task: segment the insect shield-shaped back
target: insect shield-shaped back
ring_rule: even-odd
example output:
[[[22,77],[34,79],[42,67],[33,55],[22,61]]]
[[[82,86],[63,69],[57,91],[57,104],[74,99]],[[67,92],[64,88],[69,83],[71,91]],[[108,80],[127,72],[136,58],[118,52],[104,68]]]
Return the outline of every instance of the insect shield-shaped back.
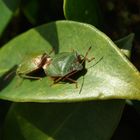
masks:
[[[88,52],[90,51],[91,47],[90,47],[86,53],[86,54],[83,58],[83,56],[78,54],[76,51],[72,52],[63,52],[58,54],[53,57],[51,62],[50,64],[46,66],[46,65],[43,66],[44,72],[45,70],[46,75],[52,78],[53,78],[54,82],[53,84],[55,84],[61,81],[66,81],[66,80],[68,81],[76,84],[76,88],[77,86],[77,81],[73,78],[72,77],[72,76],[77,74],[78,72],[83,70],[85,68],[84,65],[84,64],[86,60],[91,61],[91,60],[87,58]],[[94,59],[93,57],[92,60]]]
[[[83,67],[79,61],[77,57],[77,53],[75,52],[63,52],[61,53],[60,53],[56,55],[53,57],[51,62],[50,65],[44,65],[43,68],[47,76],[54,77],[62,77],[76,70],[77,71],[81,70]]]
[[[42,54],[33,54],[24,59],[23,61],[18,67],[16,72],[17,74],[18,75],[23,78],[34,79],[39,79],[42,77],[37,75],[42,71],[42,67],[48,63],[50,63],[51,59],[50,56],[45,53]]]

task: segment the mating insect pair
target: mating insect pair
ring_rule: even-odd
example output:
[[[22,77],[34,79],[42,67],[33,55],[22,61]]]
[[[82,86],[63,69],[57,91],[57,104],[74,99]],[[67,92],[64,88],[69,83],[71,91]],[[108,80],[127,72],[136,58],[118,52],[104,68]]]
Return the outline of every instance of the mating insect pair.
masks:
[[[86,60],[89,62],[93,60],[94,58],[88,59],[87,56],[89,52],[91,49],[91,47],[89,47],[85,55],[85,56],[79,54],[75,51],[71,52],[64,52],[57,54],[52,57],[50,57],[51,52],[50,51],[49,56],[47,53],[41,54],[37,54],[26,60],[21,63],[17,69],[17,75],[18,75],[23,78],[34,79],[40,79],[41,77],[36,76],[32,76],[33,73],[41,70],[42,68],[47,76],[53,78],[54,82],[54,84],[59,82],[60,81],[68,80],[69,81],[76,84],[76,88],[77,86],[77,81],[71,78],[71,76],[72,76],[78,72],[83,70],[84,68],[85,70],[84,64]]]

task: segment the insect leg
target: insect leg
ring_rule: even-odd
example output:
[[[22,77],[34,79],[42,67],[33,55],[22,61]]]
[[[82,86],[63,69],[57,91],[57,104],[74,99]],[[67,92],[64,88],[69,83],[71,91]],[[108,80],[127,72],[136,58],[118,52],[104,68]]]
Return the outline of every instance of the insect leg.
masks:
[[[63,79],[63,77],[58,77],[60,78],[56,78],[52,84],[49,86],[52,86],[57,83]]]
[[[89,60],[89,58],[85,58],[85,61],[86,59],[89,63],[90,62],[94,59],[96,58],[94,57],[90,58]]]
[[[88,54],[91,49],[91,47],[89,47],[84,57],[86,58]]]
[[[57,78],[58,79],[54,80],[54,84],[58,83],[59,81],[64,80],[68,78],[77,72],[78,71],[74,71],[65,76]]]
[[[78,84],[77,81],[72,79],[68,77],[64,78],[76,84],[76,88],[78,88]]]
[[[78,88],[78,84],[77,81],[74,80],[68,77],[59,77],[58,79],[54,80],[54,83],[52,84],[55,84],[62,80],[65,80],[66,79],[76,84],[76,88]]]
[[[88,69],[92,68],[94,66],[100,62],[103,58],[102,56],[95,64],[87,68]]]
[[[64,77],[64,79],[69,77],[73,75],[79,71],[76,70],[74,71],[73,71]]]
[[[49,53],[49,55],[54,52],[54,48],[52,48],[52,49]]]
[[[57,83],[63,79],[63,77],[58,77],[60,78],[55,79],[52,85]]]
[[[59,82],[60,81],[67,79],[71,76],[77,72],[78,71],[74,71],[65,76],[57,78],[58,79],[55,79],[53,84],[55,84]],[[72,78],[72,80],[73,80],[73,79]],[[74,81],[74,83],[75,83],[75,82]],[[76,85],[76,87],[77,87],[77,86]]]
[[[27,75],[23,75],[21,76],[20,74],[21,77],[31,79],[39,80],[40,79],[41,80],[43,78],[39,77],[36,77]]]
[[[94,57],[93,57],[89,59],[87,56],[89,52],[91,49],[91,47],[89,47],[85,55],[86,56],[80,55],[84,57],[81,63],[83,64],[85,61],[86,59],[89,63],[90,62],[94,59],[96,58]]]

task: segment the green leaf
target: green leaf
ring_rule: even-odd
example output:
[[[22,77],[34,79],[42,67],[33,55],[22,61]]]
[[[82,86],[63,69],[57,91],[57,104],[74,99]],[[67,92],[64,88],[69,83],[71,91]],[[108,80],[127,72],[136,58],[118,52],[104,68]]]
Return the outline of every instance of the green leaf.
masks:
[[[131,55],[131,51],[133,44],[132,46],[134,38],[134,33],[132,33],[128,35],[123,38],[120,39],[114,42],[117,44],[117,45],[125,55],[126,55],[129,59]]]
[[[13,14],[17,8],[18,4],[19,4],[20,0],[11,0],[13,1],[9,0],[0,0],[0,37],[2,33],[9,22]]]
[[[0,140],[2,139],[3,130],[5,118],[9,109],[10,105],[10,102],[5,102],[7,101],[0,100],[0,108],[1,106],[0,113]]]
[[[63,6],[65,18],[69,20],[73,20],[87,23],[91,24],[95,26],[99,26],[101,23],[101,17],[99,5],[98,0],[85,0],[87,1],[83,0],[64,0],[64,4]]]
[[[23,9],[24,14],[32,24],[36,24],[37,22],[39,10],[39,0],[31,0],[29,1],[24,1],[24,5],[22,11]]]
[[[74,139],[79,140],[110,140],[111,137],[117,125],[121,115],[124,104],[124,101],[99,101],[79,103],[74,103],[50,104],[21,103],[17,103],[12,106],[10,110],[6,119],[4,134],[4,140],[16,140],[14,139],[23,140],[70,140]]]
[[[13,101],[24,102],[69,102],[78,101],[106,99],[140,99],[140,74],[110,39],[104,34],[91,25],[70,21],[58,21],[32,29],[19,36],[12,40],[3,47],[0,52],[0,61],[1,75],[0,82],[2,83],[0,86],[1,93],[0,94],[0,98]],[[33,52],[45,51],[50,52],[53,46],[56,53],[60,52],[76,50],[80,55],[85,55],[86,51],[88,50],[89,46],[93,46],[89,54],[88,53],[88,58],[95,57],[95,60],[90,62],[91,63],[86,62],[86,66],[87,72],[82,74],[77,80],[78,84],[78,88],[75,87],[75,84],[66,82],[54,84],[53,86],[49,86],[53,83],[53,80],[48,77],[45,77],[41,80],[35,80],[23,79],[11,73],[15,70],[17,64],[21,63],[23,58]],[[4,73],[7,68],[8,71]]]

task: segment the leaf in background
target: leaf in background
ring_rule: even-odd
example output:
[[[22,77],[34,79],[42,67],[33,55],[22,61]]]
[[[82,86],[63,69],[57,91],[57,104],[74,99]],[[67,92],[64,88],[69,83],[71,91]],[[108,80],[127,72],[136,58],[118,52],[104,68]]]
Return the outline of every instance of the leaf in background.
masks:
[[[54,21],[58,19],[61,20],[59,19],[64,19],[63,10],[63,0],[46,0],[48,1],[40,0],[31,0],[29,1],[26,0],[22,1],[22,10],[24,14],[29,21],[31,23],[35,25],[38,25]]]
[[[70,140],[74,139],[79,140],[110,140],[111,137],[120,119],[124,104],[124,101],[119,100],[115,101],[96,101],[92,102],[74,103],[67,103],[55,104],[57,103],[49,104],[21,103],[15,103],[11,108],[6,119],[4,135],[4,140],[16,140],[14,139],[23,140]]]
[[[125,55],[126,55],[129,59],[131,55],[131,51],[134,38],[134,34],[132,33],[127,36],[125,36],[125,37],[120,39],[114,42],[117,44],[117,45]]]
[[[5,118],[6,115],[10,106],[10,102],[5,101],[1,100],[0,101],[0,140],[1,140],[2,137],[4,124]]]
[[[134,33],[133,33],[129,34],[130,35],[123,37],[125,38],[121,38],[120,40],[115,41],[115,42],[117,45],[125,55],[129,58],[130,58],[131,54],[132,47],[133,45],[132,46],[134,39]],[[140,114],[140,102],[138,101],[126,100],[126,103],[131,106],[134,106],[132,107],[136,109],[135,110]],[[130,135],[132,136],[132,134],[130,134],[129,136],[126,131],[126,134],[123,135],[126,135],[129,139],[130,137]],[[129,126],[126,126],[127,130],[128,128],[127,127]],[[131,127],[130,125],[129,127]],[[129,131],[131,131],[130,129]]]
[[[28,1],[23,1],[23,8],[22,9],[25,15],[32,24],[36,24],[38,18],[39,8],[39,1],[37,0],[30,0]]]
[[[132,101],[131,100],[131,104],[135,109],[137,113],[138,111],[139,116],[140,114],[140,101],[134,101],[136,100]]]
[[[8,72],[1,74],[1,82],[2,83],[0,90],[1,90],[0,97],[1,99],[5,99],[13,101],[25,102],[68,102],[79,101],[103,99],[140,99],[140,77],[139,73],[131,63],[127,59],[111,40],[104,34],[91,25],[76,22],[68,21],[58,21],[32,29],[12,40],[3,47],[0,52],[0,68],[3,70],[9,70]],[[77,80],[78,84],[78,88],[75,88],[75,84],[66,82],[64,83],[60,83],[50,86],[53,82],[49,77],[45,77],[41,80],[36,80],[32,81],[28,79],[23,79],[13,74],[7,78],[5,78],[5,75],[10,75],[10,74],[22,60],[26,55],[29,55],[34,52],[45,51],[50,52],[53,46],[56,53],[61,52],[68,51],[77,50],[79,54],[84,55],[88,49],[90,45],[92,48],[88,56],[90,58],[94,56],[95,60],[89,63],[86,62],[87,73],[82,73]]]
[[[101,23],[101,17],[99,5],[98,0],[85,0],[87,1],[83,0],[64,0],[64,6],[63,4],[64,14],[66,19],[71,20],[83,22],[91,24],[95,26],[98,26],[99,27]]]
[[[17,7],[19,4],[20,0],[0,0],[0,37],[2,33],[12,17],[13,14],[17,8]]]

